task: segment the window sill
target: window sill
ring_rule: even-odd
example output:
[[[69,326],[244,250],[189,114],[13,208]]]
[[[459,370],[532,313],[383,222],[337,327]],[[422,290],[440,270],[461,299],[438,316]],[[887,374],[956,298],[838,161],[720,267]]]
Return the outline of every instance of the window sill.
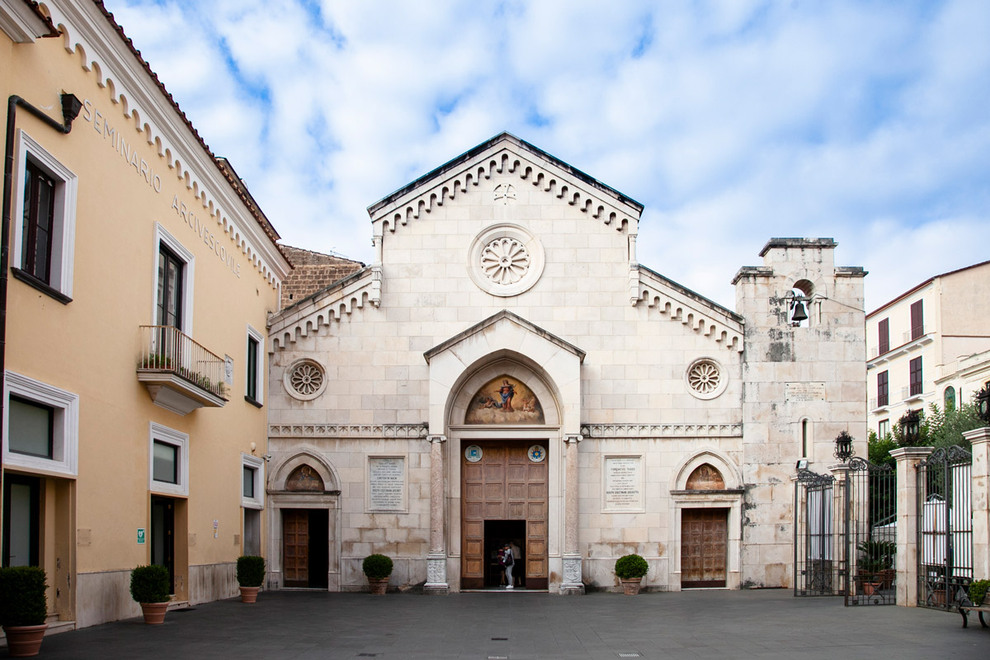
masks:
[[[245,395],[244,400],[259,409],[263,407],[263,403],[256,400],[249,396]]]
[[[12,266],[11,271],[14,277],[63,304],[67,304],[72,302],[72,298],[53,288],[48,284],[27,272]]]

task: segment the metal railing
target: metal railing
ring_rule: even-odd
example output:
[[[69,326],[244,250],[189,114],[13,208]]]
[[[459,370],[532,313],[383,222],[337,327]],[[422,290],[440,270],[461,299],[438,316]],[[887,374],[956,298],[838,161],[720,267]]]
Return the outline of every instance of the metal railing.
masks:
[[[138,365],[138,371],[148,371],[172,373],[195,386],[225,400],[224,370],[225,364],[223,358],[216,355],[174,327],[170,326],[152,325],[154,326],[140,326],[142,351]]]

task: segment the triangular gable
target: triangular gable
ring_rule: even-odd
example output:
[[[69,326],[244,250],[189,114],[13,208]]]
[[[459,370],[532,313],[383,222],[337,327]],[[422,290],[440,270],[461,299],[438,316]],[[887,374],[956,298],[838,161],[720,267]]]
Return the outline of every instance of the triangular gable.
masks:
[[[536,186],[563,203],[578,207],[590,216],[620,231],[636,234],[643,206],[638,202],[538,148],[508,133],[502,133],[437,168],[367,208],[377,235],[392,232],[462,194],[497,175],[513,176],[520,182]]]
[[[474,337],[504,320],[519,326],[525,330],[538,336],[575,356],[582,363],[586,354],[581,349],[510,311],[504,309],[428,350],[423,354],[428,364],[437,355],[451,349],[457,345]]]

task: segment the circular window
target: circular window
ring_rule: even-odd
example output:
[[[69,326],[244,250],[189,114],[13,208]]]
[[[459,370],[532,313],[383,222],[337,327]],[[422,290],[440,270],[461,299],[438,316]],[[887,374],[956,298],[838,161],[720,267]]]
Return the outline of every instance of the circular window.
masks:
[[[517,295],[529,289],[539,280],[544,268],[544,252],[539,240],[521,226],[506,223],[490,227],[481,232],[472,242],[468,256],[468,271],[472,279],[479,288],[491,294],[504,297]]]
[[[286,390],[293,397],[302,400],[311,400],[321,395],[326,387],[327,381],[324,369],[320,364],[310,359],[303,359],[294,363],[286,370],[283,381]]]
[[[703,358],[695,361],[688,367],[685,376],[689,391],[696,397],[702,399],[711,399],[717,397],[725,390],[727,383],[727,378],[720,364],[711,358]]]

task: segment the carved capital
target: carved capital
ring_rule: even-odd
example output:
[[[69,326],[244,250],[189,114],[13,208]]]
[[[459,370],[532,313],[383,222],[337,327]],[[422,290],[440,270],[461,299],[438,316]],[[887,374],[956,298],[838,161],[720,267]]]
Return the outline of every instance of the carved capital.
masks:
[[[429,435],[427,438],[429,443],[434,444],[432,443],[437,443],[441,444],[447,442],[447,437],[444,435]]]
[[[567,434],[564,438],[564,442],[569,445],[572,444],[576,445],[580,443],[583,439],[583,435],[579,434]]]

